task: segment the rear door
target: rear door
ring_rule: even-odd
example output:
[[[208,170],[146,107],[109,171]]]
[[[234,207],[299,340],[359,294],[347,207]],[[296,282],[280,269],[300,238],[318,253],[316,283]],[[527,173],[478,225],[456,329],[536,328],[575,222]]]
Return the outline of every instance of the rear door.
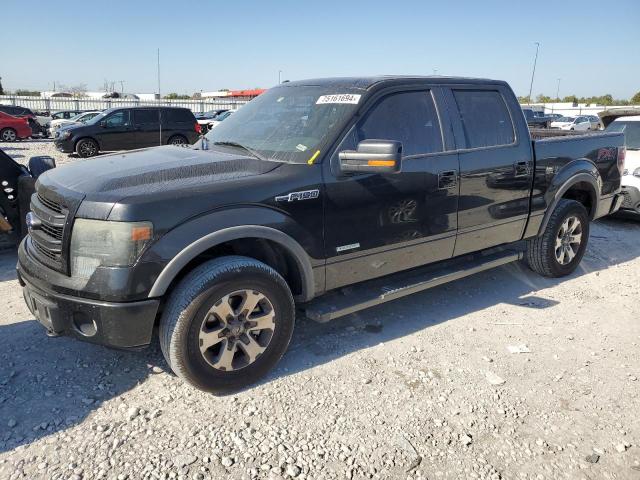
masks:
[[[481,86],[447,88],[460,164],[460,195],[458,205],[458,232],[454,255],[459,255],[518,240],[522,237],[529,211],[530,195],[533,177],[533,156],[527,127],[518,104],[510,90],[503,85]]]
[[[452,137],[446,112],[443,116],[438,106],[441,97],[436,89],[421,88],[411,91],[401,91],[384,95],[373,103],[342,140],[325,169],[325,220],[326,280],[327,290],[451,257],[455,243],[458,190],[457,178],[458,166],[457,155],[446,139]],[[366,139],[400,140],[403,146],[402,171],[395,174],[359,174],[341,175],[337,169],[338,153],[343,150],[355,150],[359,142]]]
[[[161,145],[160,134],[160,126],[159,109],[155,108],[146,108],[142,109],[133,109],[133,118],[135,134],[135,148],[141,148]]]

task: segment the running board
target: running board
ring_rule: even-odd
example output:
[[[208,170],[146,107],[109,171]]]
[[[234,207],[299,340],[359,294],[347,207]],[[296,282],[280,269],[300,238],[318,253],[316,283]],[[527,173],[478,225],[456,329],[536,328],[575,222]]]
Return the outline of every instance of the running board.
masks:
[[[524,253],[511,250],[485,255],[472,255],[450,261],[446,261],[436,267],[430,266],[394,274],[377,279],[367,281],[331,292],[301,307],[305,312],[306,316],[320,323],[324,323],[352,313],[456,280],[487,270],[522,259]]]

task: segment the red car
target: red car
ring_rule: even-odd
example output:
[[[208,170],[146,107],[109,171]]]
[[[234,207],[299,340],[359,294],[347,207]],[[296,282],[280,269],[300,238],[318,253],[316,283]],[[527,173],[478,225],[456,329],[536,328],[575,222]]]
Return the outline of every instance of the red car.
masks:
[[[32,135],[32,130],[29,125],[28,118],[21,118],[12,116],[2,112],[0,112],[0,141],[7,141],[9,142],[31,137]]]

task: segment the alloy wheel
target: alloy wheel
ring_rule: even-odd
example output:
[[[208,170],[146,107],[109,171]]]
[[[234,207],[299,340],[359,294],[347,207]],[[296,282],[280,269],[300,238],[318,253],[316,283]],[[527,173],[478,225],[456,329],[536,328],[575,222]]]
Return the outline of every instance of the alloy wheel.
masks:
[[[576,216],[569,216],[562,224],[557,235],[555,245],[555,256],[557,261],[562,265],[567,265],[574,259],[577,254],[581,244],[583,231],[581,222]]]
[[[16,141],[17,137],[16,132],[11,129],[7,129],[2,132],[2,138],[3,140],[8,142],[12,142]]]
[[[246,289],[233,292],[224,296],[213,305],[205,315],[199,331],[199,346],[201,354],[207,363],[215,369],[228,372],[246,367],[256,361],[267,348],[273,336],[275,328],[275,313],[272,303],[264,294],[254,290]]]

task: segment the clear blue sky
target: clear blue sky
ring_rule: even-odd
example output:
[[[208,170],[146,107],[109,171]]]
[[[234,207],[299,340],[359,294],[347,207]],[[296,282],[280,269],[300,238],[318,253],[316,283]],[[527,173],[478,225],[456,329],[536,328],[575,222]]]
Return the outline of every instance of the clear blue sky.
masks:
[[[125,92],[156,92],[156,48],[160,47],[162,92],[191,93],[202,90],[268,87],[277,83],[279,69],[287,80],[327,76],[386,74],[438,74],[487,77],[508,80],[519,96],[528,93],[536,40],[541,43],[533,94],[555,95],[557,79],[561,77],[560,94],[592,95],[610,93],[619,98],[628,98],[640,89],[640,1],[509,0],[455,1],[278,1],[122,1],[63,0],[58,2],[2,0],[0,74],[5,89],[51,89],[53,80],[68,85],[86,84],[89,90],[99,90],[106,79],[125,82]]]

